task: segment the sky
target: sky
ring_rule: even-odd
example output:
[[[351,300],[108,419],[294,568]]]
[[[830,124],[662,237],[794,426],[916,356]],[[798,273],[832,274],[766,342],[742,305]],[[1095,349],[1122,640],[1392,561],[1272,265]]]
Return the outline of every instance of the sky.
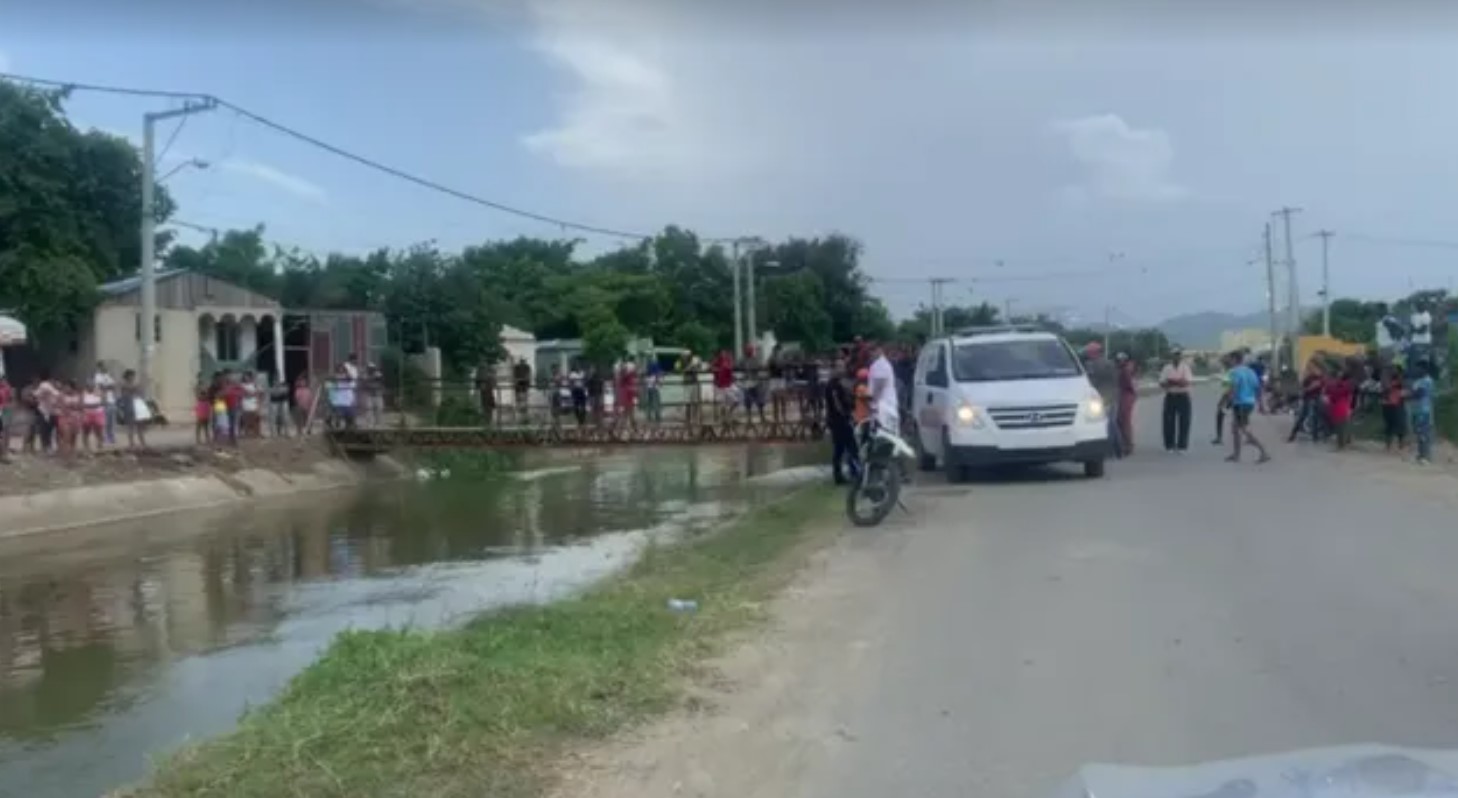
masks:
[[[1458,112],[1444,79],[1458,72],[1458,12],[1435,2],[1342,3],[1169,0],[819,2],[619,0],[311,0],[216,3],[9,0],[0,6],[0,69],[47,78],[211,93],[317,138],[466,192],[556,218],[635,233],[679,224],[707,236],[813,236],[841,232],[860,239],[875,291],[900,316],[930,295],[926,277],[952,278],[943,295],[951,302],[985,300],[1088,322],[1148,323],[1185,311],[1256,311],[1267,302],[1261,231],[1275,209],[1292,206],[1292,245],[1303,304],[1315,304],[1321,281],[1321,229],[1329,229],[1332,294],[1390,298],[1420,287],[1453,287],[1458,249]],[[517,235],[576,236],[569,230],[481,207],[395,180],[220,110],[159,124],[157,144],[181,220],[207,227],[265,226],[270,240],[311,250],[359,251],[431,240],[446,248]],[[78,93],[67,105],[74,122],[139,139],[142,113],[175,107],[175,101]],[[588,254],[622,244],[610,236],[582,234]]]

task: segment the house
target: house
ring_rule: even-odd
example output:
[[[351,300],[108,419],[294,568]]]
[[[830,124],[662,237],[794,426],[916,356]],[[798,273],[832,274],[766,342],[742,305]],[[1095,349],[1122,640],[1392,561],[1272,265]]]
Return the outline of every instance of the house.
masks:
[[[315,378],[327,374],[352,354],[362,363],[378,360],[386,342],[387,327],[382,313],[348,310],[284,310],[275,299],[231,283],[187,270],[166,270],[156,273],[156,312],[150,394],[164,414],[174,418],[189,418],[197,383],[224,369],[257,372],[267,383],[280,378],[292,380],[303,373]],[[78,379],[90,376],[97,362],[105,362],[116,375],[139,366],[142,322],[141,316],[140,277],[131,277],[101,285],[102,300],[58,364],[58,373]]]
[[[189,418],[198,379],[224,368],[257,371],[271,376],[283,371],[282,350],[275,344],[281,337],[282,310],[276,300],[241,287],[187,270],[165,270],[155,273],[156,316],[151,334],[154,342],[149,393],[164,414],[173,418]],[[78,379],[91,375],[97,362],[105,362],[115,374],[139,367],[142,329],[141,278],[136,276],[100,285],[102,299],[85,325],[77,332],[66,355],[57,364],[58,372]]]

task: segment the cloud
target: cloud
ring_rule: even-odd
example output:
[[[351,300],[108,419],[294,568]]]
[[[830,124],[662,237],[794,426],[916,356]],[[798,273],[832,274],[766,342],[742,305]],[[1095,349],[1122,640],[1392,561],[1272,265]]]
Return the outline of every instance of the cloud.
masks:
[[[679,26],[669,7],[651,3],[602,3],[583,0],[529,0],[533,29],[529,46],[567,78],[567,88],[556,97],[557,118],[546,127],[523,136],[522,143],[530,151],[569,168],[631,178],[684,177],[686,172],[726,166],[724,152],[718,159],[710,158],[716,134],[714,123],[719,116],[684,89],[687,76],[677,71],[683,62],[664,41],[672,41]]]
[[[265,164],[249,160],[231,159],[216,164],[218,168],[262,181],[293,195],[312,202],[323,203],[327,200],[327,192],[320,186],[304,178],[283,171]]]
[[[1063,137],[1070,153],[1082,172],[1083,182],[1068,188],[1072,196],[1143,202],[1165,202],[1188,197],[1188,190],[1174,182],[1170,174],[1174,156],[1173,146],[1167,132],[1156,128],[1133,128],[1118,114],[1104,114],[1054,122],[1052,127],[1055,133]]]

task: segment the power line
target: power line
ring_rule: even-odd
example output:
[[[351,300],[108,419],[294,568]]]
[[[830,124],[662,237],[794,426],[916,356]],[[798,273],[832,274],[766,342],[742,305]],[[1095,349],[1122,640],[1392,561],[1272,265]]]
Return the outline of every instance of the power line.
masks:
[[[180,117],[179,121],[169,136],[156,160],[159,163],[163,161],[185,126],[191,115],[185,115]]]
[[[0,72],[0,79],[40,86],[71,90],[134,96],[202,101],[211,101],[252,122],[370,169],[433,191],[492,210],[571,230],[627,239],[648,240],[654,237],[650,234],[581,223],[519,208],[466,192],[359,154],[310,135],[236,104],[208,94],[56,80],[12,73]],[[723,243],[730,240],[722,238],[700,238],[707,243]]]

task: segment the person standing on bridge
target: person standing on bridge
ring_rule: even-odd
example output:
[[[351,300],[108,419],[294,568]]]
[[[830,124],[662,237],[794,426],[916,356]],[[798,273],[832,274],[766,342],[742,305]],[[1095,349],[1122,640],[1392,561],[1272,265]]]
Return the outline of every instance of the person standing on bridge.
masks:
[[[1270,458],[1264,446],[1250,430],[1252,415],[1262,403],[1262,382],[1256,371],[1245,363],[1245,353],[1237,350],[1228,358],[1232,366],[1229,373],[1229,398],[1232,420],[1232,437],[1233,451],[1226,461],[1239,463],[1243,440],[1255,446],[1259,453],[1257,463],[1269,462]]]
[[[1170,361],[1162,369],[1159,382],[1165,392],[1162,411],[1164,447],[1168,453],[1187,452],[1192,418],[1191,386],[1193,382],[1193,374],[1189,363],[1184,360],[1182,348],[1176,347],[1171,350]]]

